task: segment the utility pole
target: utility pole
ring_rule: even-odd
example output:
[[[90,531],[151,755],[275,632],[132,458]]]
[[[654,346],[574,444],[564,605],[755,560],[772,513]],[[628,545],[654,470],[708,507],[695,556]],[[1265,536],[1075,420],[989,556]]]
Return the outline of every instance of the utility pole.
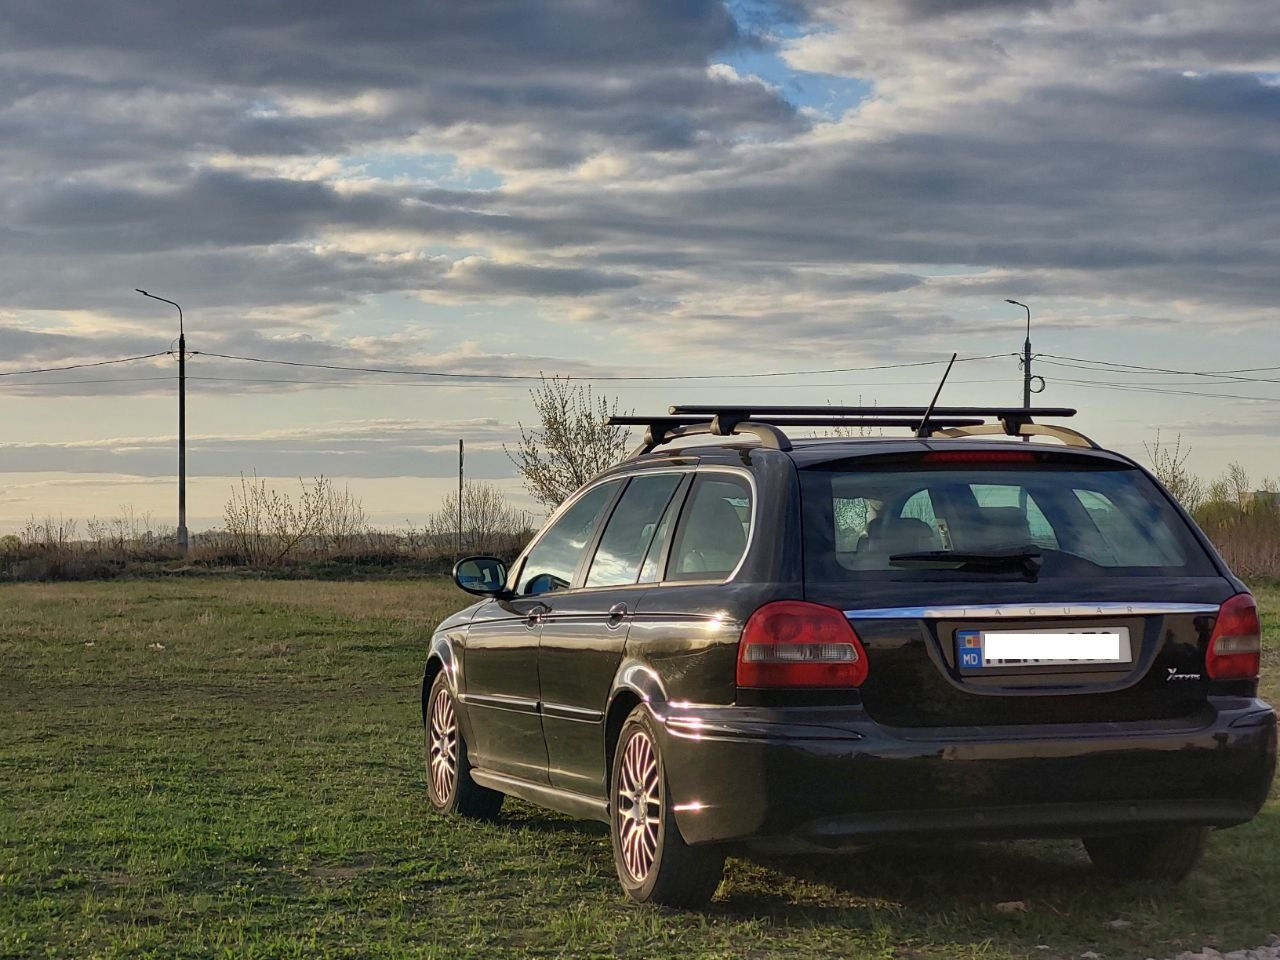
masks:
[[[186,521],[185,411],[185,337],[182,307],[174,301],[151,294],[139,288],[134,289],[143,296],[170,304],[178,309],[180,335],[178,340],[179,392],[178,413],[179,417],[178,434],[178,479],[179,483],[177,539],[180,552],[185,556],[188,551],[188,531]]]
[[[463,542],[463,500],[464,478],[464,440],[459,437],[458,450],[458,499],[457,522],[457,557],[462,558]]]

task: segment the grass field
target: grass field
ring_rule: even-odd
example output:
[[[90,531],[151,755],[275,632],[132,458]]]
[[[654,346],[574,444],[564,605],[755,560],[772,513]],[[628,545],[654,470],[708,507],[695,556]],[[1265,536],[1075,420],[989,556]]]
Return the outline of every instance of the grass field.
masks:
[[[186,579],[0,587],[0,957],[653,957],[768,957],[1075,958],[1090,949],[1108,958],[1164,956],[1207,943],[1227,948],[1258,945],[1280,930],[1280,803],[1275,796],[1255,823],[1215,835],[1204,867],[1178,889],[1107,885],[1092,873],[1076,843],[889,847],[839,859],[729,862],[726,883],[707,912],[683,913],[631,906],[617,892],[604,828],[582,825],[510,800],[501,823],[484,825],[447,820],[428,812],[422,783],[419,687],[423,654],[433,624],[465,598],[439,581],[354,583]],[[1280,589],[1261,590],[1269,637],[1264,669],[1269,699],[1280,700]],[[1026,909],[996,908],[1020,900]]]

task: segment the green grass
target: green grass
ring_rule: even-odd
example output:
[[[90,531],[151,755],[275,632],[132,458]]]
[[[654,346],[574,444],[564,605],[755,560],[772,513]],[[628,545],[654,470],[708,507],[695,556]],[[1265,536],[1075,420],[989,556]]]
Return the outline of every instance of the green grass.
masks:
[[[0,587],[0,957],[442,957],[547,956],[1073,958],[1090,949],[1111,958],[1161,956],[1209,943],[1228,949],[1260,944],[1280,927],[1280,802],[1274,798],[1254,823],[1215,835],[1205,865],[1179,888],[1107,885],[1091,872],[1076,843],[1063,842],[883,848],[845,858],[758,862],[733,859],[715,903],[702,914],[630,906],[617,891],[605,832],[510,800],[502,822],[482,826],[429,813],[422,784],[418,690],[423,653],[434,622],[465,599],[440,581],[351,583],[202,579]],[[1269,633],[1267,695],[1280,698],[1280,588],[1260,590]],[[1025,911],[1001,912],[1003,901],[1024,901]]]

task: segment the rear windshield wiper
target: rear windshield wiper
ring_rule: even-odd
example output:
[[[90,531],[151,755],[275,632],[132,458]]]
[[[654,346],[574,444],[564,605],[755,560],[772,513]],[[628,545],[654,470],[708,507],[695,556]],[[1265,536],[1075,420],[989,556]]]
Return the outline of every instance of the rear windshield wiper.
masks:
[[[1041,564],[1041,554],[1038,550],[1017,549],[986,552],[976,552],[933,550],[894,554],[889,557],[889,565],[901,567],[913,566],[980,571],[1018,570],[1032,578],[1038,574]]]

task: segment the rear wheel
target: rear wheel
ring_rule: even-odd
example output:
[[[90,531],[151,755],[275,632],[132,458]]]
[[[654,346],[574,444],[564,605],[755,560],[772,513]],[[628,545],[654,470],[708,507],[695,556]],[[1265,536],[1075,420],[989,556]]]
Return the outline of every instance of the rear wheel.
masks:
[[[456,702],[442,672],[435,679],[430,689],[425,720],[426,774],[430,802],[437,811],[479,819],[491,819],[497,815],[504,798],[503,794],[476,784],[471,778],[466,746],[458,721]]]
[[[622,887],[633,901],[680,907],[700,906],[710,900],[723,877],[724,849],[713,846],[688,846],[679,833],[656,733],[655,722],[645,707],[636,707],[625,721],[616,747],[611,774],[610,807],[611,835],[616,871]]]
[[[1179,827],[1150,832],[1085,838],[1083,844],[1092,862],[1099,871],[1112,878],[1130,880],[1134,879],[1153,880],[1175,883],[1184,879],[1200,860],[1208,833],[1208,827]]]

